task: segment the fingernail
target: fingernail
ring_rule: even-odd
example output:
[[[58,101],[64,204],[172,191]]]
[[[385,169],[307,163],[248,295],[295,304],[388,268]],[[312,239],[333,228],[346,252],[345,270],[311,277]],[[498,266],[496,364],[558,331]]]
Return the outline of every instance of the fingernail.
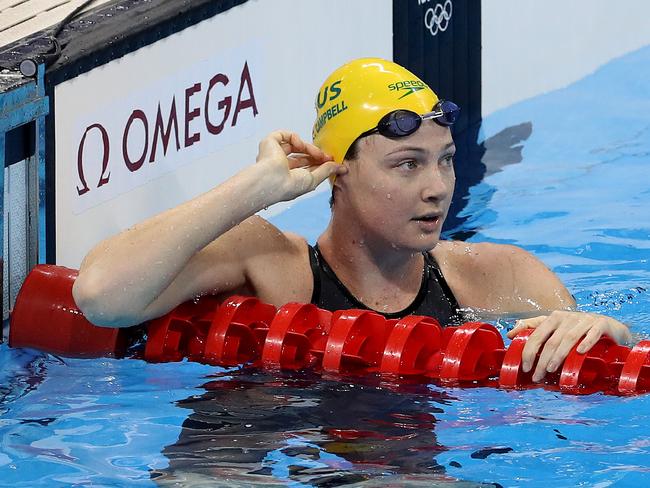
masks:
[[[547,366],[547,372],[555,372],[558,366],[557,363],[553,362],[550,362]]]
[[[530,371],[530,364],[527,362],[523,362],[522,365],[522,371],[526,373]]]
[[[532,380],[532,381],[536,383],[540,381],[542,377],[538,374],[537,373],[533,375]]]

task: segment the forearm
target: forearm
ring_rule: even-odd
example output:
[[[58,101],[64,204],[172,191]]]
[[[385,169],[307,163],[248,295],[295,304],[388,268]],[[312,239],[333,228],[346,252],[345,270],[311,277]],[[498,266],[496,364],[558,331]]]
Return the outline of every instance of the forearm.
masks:
[[[181,205],[149,219],[97,245],[88,255],[82,264],[73,292],[77,303],[83,312],[101,322],[119,321],[119,317],[136,317],[164,291],[195,254],[219,236],[263,208],[279,200],[278,196],[269,190],[269,185],[264,183],[263,168],[253,165],[215,188]]]

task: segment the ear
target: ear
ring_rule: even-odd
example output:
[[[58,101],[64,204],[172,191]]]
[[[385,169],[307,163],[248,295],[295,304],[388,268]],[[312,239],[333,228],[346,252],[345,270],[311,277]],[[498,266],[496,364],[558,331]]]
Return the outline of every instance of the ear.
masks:
[[[344,159],[340,166],[344,169],[343,173],[330,178],[330,182],[332,189],[332,195],[335,191],[339,191],[346,186],[346,181],[351,168],[349,161]]]

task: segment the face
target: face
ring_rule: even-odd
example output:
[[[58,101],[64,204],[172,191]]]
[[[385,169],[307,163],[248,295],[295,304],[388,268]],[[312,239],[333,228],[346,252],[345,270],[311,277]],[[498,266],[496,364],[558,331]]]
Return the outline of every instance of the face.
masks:
[[[349,162],[349,172],[337,181],[340,190],[335,198],[343,204],[342,211],[351,217],[363,235],[394,248],[422,251],[433,248],[438,242],[442,225],[450,205],[455,182],[455,176],[453,163],[455,148],[449,128],[442,127],[432,121],[425,121],[415,133],[406,137],[390,139],[377,134],[360,139],[357,159]]]

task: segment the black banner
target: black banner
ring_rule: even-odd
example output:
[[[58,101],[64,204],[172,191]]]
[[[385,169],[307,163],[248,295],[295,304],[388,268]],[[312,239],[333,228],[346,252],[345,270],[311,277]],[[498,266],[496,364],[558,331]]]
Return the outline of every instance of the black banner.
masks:
[[[455,231],[465,219],[459,219],[458,214],[465,205],[469,188],[482,180],[486,167],[480,162],[484,149],[476,144],[481,118],[481,0],[393,0],[393,36],[394,60],[412,71],[430,85],[440,98],[455,101],[461,108],[460,117],[453,130],[457,148],[456,175],[457,179],[455,195],[444,229],[456,238],[468,237],[468,233]]]

